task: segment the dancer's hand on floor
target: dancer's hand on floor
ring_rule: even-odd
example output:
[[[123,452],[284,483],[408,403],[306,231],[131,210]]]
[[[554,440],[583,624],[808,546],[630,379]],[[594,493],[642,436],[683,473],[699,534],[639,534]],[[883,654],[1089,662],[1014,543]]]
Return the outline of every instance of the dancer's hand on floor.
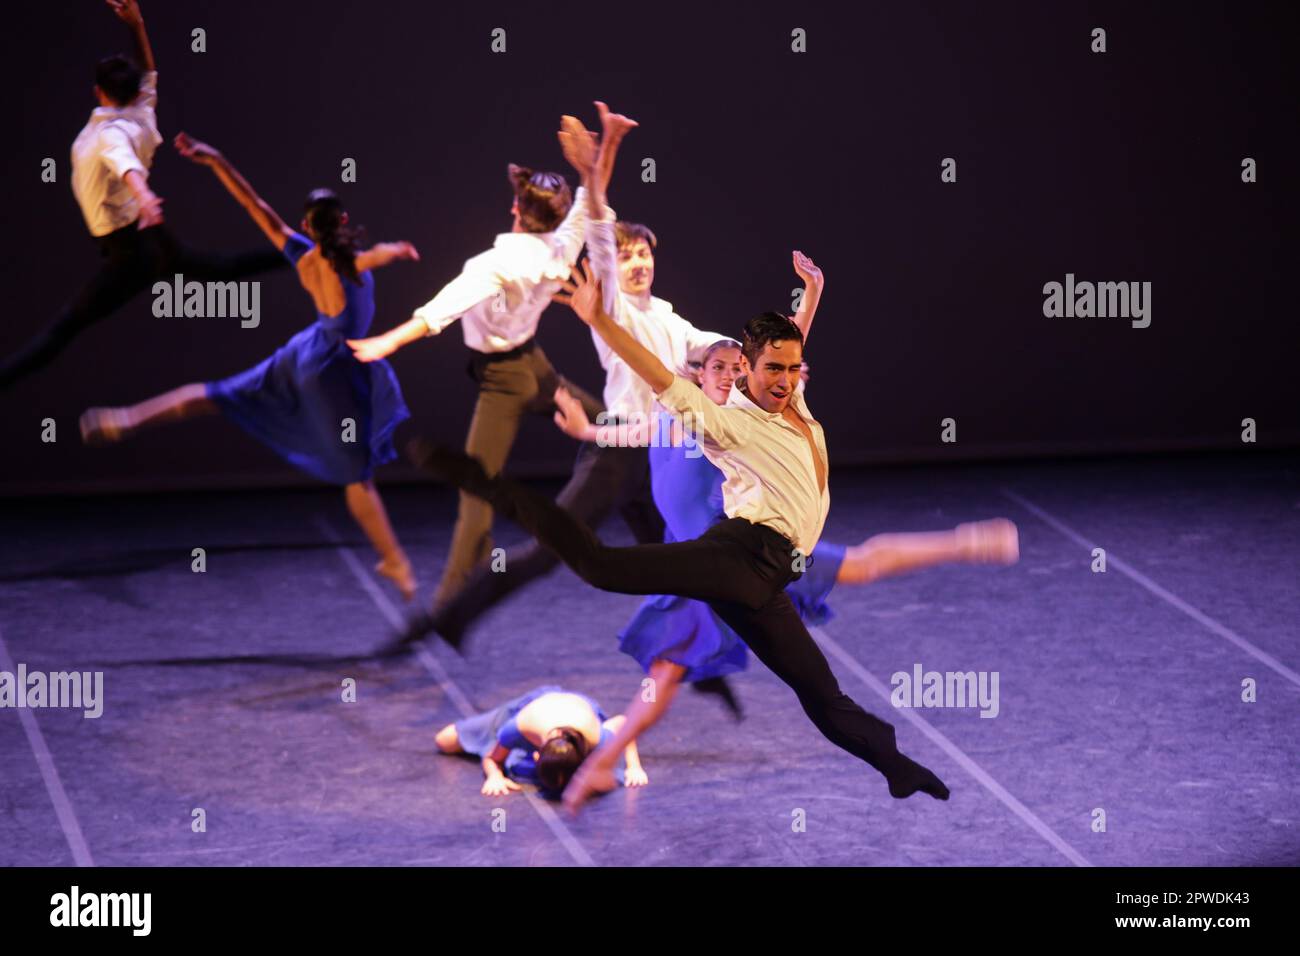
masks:
[[[395,347],[385,335],[381,335],[357,340],[346,340],[346,344],[352,349],[355,357],[363,363],[374,362],[385,358],[394,351]]]
[[[624,787],[641,787],[648,784],[648,776],[642,767],[633,768],[629,767],[625,769],[624,778]]]
[[[558,410],[553,417],[556,425],[567,435],[581,441],[585,441],[590,422],[581,402],[577,399],[562,386],[556,389],[553,398]]]
[[[503,796],[512,791],[518,791],[522,789],[519,784],[505,777],[486,778],[480,792],[486,796]]]

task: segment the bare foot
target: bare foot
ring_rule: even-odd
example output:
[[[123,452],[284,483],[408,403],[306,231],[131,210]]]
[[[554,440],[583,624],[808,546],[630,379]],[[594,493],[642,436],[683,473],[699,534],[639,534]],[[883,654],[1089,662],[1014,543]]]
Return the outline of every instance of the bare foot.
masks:
[[[409,561],[391,562],[386,560],[378,563],[375,567],[375,571],[380,575],[390,580],[398,589],[402,596],[404,601],[409,602],[413,599],[416,591],[416,583]]]
[[[596,766],[593,761],[587,761],[581,766],[568,783],[562,795],[563,805],[570,814],[575,814],[585,801],[599,793],[609,793],[618,787],[612,768]]]
[[[977,522],[960,524],[956,529],[958,544],[966,560],[979,563],[998,563],[1008,565],[1016,563],[1019,557],[1018,529],[1014,523],[1004,517]]]
[[[81,435],[84,443],[93,446],[100,446],[118,442],[129,432],[130,427],[124,410],[115,408],[91,408],[82,414],[79,421]]]
[[[632,129],[640,125],[635,121],[622,114],[610,112],[606,104],[600,101],[594,101],[601,121],[603,134],[606,140],[619,140]]]

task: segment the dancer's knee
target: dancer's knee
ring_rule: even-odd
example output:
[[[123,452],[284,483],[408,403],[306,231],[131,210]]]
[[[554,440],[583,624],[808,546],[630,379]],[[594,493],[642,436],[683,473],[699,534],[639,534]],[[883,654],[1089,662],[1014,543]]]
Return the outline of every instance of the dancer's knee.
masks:
[[[459,740],[458,733],[454,724],[449,724],[440,730],[436,736],[435,741],[440,751],[451,754],[462,752]]]

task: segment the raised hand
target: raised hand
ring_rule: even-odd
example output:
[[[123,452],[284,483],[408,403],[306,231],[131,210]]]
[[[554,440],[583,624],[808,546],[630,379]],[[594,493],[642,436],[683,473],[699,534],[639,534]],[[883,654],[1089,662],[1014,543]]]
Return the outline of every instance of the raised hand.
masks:
[[[557,292],[552,297],[553,301],[569,305],[586,325],[593,326],[604,314],[600,281],[592,275],[589,259],[584,257],[581,264],[581,275],[576,271],[571,272],[570,281],[562,283],[563,292]]]
[[[185,132],[179,132],[173,141],[173,145],[182,156],[198,164],[212,166],[221,158],[221,153],[213,147],[207,144],[189,137]]]
[[[420,260],[418,251],[414,245],[408,241],[401,241],[393,244],[395,248],[395,258],[403,260],[416,261]]]
[[[793,267],[797,275],[809,286],[820,289],[824,286],[824,278],[822,272],[811,259],[800,251],[794,250],[792,254]]]
[[[611,112],[606,103],[599,101],[594,101],[601,121],[602,129],[602,135],[608,139],[621,139],[628,132],[639,125],[636,121],[622,114]]]
[[[595,163],[598,145],[595,133],[587,130],[578,118],[565,114],[561,119],[561,127],[557,135],[563,153],[566,159],[582,177],[589,175]]]
[[[119,19],[132,26],[136,26],[144,22],[137,0],[106,0],[107,5]]]

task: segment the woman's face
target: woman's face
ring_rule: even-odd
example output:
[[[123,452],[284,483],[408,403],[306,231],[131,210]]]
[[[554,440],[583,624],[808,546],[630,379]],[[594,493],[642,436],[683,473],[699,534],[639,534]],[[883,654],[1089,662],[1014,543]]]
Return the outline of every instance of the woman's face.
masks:
[[[702,390],[715,404],[722,405],[727,402],[733,385],[736,379],[744,375],[744,360],[739,347],[721,347],[714,350],[709,355],[700,373]]]

